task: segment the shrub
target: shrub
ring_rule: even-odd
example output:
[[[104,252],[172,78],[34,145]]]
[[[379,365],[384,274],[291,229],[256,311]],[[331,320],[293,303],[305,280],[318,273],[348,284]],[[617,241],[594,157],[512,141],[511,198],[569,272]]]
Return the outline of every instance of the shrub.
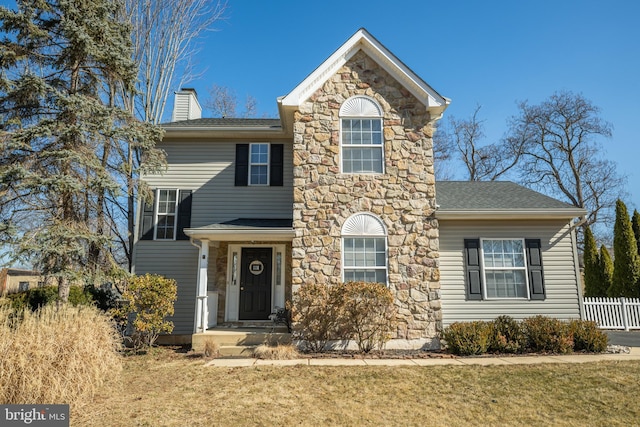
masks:
[[[341,319],[340,319],[342,307],[341,297],[335,291],[331,293],[332,287],[320,284],[305,284],[293,296],[293,318],[295,322],[294,332],[297,337],[304,341],[307,350],[318,352],[323,351],[330,340],[338,339],[344,332],[339,330]]]
[[[219,356],[220,352],[220,348],[219,344],[212,339],[207,339],[204,344],[204,356],[208,358],[214,358]]]
[[[491,326],[489,322],[479,321],[471,322],[456,322],[448,326],[442,333],[442,339],[445,341],[446,347],[451,353],[459,355],[474,355],[483,354],[487,352],[491,334]]]
[[[14,310],[19,311],[28,308],[34,311],[41,307],[58,301],[58,290],[57,286],[47,286],[39,288],[34,288],[27,291],[8,295],[7,297],[10,301]],[[70,287],[68,303],[73,306],[94,304],[105,311],[115,306],[117,299],[115,295],[112,291],[105,291],[90,285],[83,286],[85,287],[75,286]]]
[[[125,290],[122,295],[123,303],[118,309],[114,310],[114,314],[122,322],[126,322],[133,317],[131,324],[132,329],[131,340],[135,350],[152,347],[160,333],[169,333],[173,331],[173,323],[164,319],[174,314],[174,305],[177,295],[177,286],[175,280],[166,278],[158,275],[146,274],[142,276],[133,276],[127,281]]]
[[[573,337],[569,328],[569,324],[560,320],[539,315],[525,319],[522,323],[527,336],[527,341],[528,349],[533,352],[568,353],[572,351],[574,346]]]
[[[299,355],[295,346],[291,345],[281,345],[273,346],[265,345],[261,345],[256,347],[252,355],[256,358],[266,360],[287,360],[296,359]]]
[[[66,306],[59,308],[51,304],[34,311],[27,309],[17,312],[8,306],[0,306],[0,392],[0,402],[7,404],[44,404],[69,403],[80,406],[89,402],[97,388],[121,369],[120,341],[110,318],[104,313],[91,306]]]
[[[527,346],[527,338],[520,322],[508,316],[500,316],[490,323],[491,330],[490,339],[488,347],[488,352],[503,353],[520,353],[525,351]]]
[[[599,330],[596,323],[592,321],[576,320],[572,320],[569,324],[569,329],[573,337],[574,343],[573,351],[579,351],[594,352],[598,353],[606,350],[608,342],[608,337],[603,331]]]
[[[396,312],[392,293],[387,287],[379,283],[357,282],[349,282],[336,286],[331,291],[341,293],[343,306],[341,319],[342,329],[347,332],[347,337],[355,340],[361,352],[367,353],[375,348],[382,349],[384,345],[391,337],[395,326]]]

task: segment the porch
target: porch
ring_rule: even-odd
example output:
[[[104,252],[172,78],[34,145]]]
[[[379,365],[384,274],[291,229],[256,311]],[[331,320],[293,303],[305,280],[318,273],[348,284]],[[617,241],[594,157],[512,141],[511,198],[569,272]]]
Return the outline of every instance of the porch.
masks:
[[[222,325],[210,328],[203,332],[199,332],[192,335],[192,349],[195,351],[203,351],[207,342],[211,342],[218,347],[220,357],[251,357],[255,348],[262,344],[274,346],[279,345],[291,344],[292,340],[292,335],[287,332],[287,326],[277,325],[270,322],[256,323],[252,325],[244,324],[230,324]]]

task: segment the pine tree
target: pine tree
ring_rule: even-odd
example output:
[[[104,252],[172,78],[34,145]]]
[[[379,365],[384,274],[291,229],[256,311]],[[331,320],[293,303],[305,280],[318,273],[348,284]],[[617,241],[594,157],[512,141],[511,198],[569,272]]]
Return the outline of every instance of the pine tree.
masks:
[[[616,218],[614,228],[614,270],[612,280],[612,284],[608,292],[610,297],[640,297],[640,289],[638,285],[640,278],[640,259],[637,249],[637,243],[633,231],[630,218],[625,204],[620,199],[616,203]]]
[[[613,262],[609,253],[606,246],[602,245],[600,249],[599,260],[600,264],[601,282],[600,280],[601,286],[598,291],[599,296],[607,296],[609,288],[611,287],[613,275],[614,267]]]
[[[638,250],[638,254],[640,255],[640,213],[636,210],[634,210],[634,213],[632,217],[632,227],[636,241]]]
[[[601,281],[602,277],[602,273],[600,267],[600,260],[595,239],[589,226],[584,227],[584,249],[583,253],[584,269],[584,284],[585,296],[590,297],[604,296],[599,294],[599,291],[602,285]]]
[[[107,201],[119,196],[120,184],[115,174],[120,165],[113,165],[112,157],[123,140],[144,146],[160,137],[160,131],[155,127],[137,122],[123,109],[118,107],[118,94],[133,88],[137,71],[131,57],[130,27],[123,22],[124,10],[122,0],[41,0],[37,1],[17,0],[17,11],[0,8],[0,27],[5,36],[0,42],[0,192],[4,192],[0,208],[5,229],[12,230],[10,238],[17,251],[26,254],[43,273],[58,278],[60,299],[67,302],[70,281],[82,279],[87,273],[95,274],[101,270],[110,271],[115,267],[108,250],[112,237],[105,212]]]

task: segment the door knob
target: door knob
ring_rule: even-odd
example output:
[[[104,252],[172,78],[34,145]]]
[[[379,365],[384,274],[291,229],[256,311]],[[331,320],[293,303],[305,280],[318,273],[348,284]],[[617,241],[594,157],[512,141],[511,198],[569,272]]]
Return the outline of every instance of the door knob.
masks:
[[[243,291],[244,289],[244,287],[240,287],[240,290]]]

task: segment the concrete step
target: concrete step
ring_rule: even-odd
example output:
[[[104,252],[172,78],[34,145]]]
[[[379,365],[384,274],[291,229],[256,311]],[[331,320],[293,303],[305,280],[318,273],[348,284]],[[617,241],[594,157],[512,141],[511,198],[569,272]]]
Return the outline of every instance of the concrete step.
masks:
[[[253,353],[256,347],[257,346],[223,346],[219,348],[219,357],[238,357],[249,358],[253,357]]]
[[[212,341],[220,347],[230,347],[235,346],[254,347],[261,344],[277,345],[278,344],[291,344],[291,334],[278,332],[274,333],[267,332],[263,330],[243,330],[231,329],[229,330],[210,330],[204,333],[200,333],[192,335],[192,348],[196,351],[203,351],[206,341]]]

